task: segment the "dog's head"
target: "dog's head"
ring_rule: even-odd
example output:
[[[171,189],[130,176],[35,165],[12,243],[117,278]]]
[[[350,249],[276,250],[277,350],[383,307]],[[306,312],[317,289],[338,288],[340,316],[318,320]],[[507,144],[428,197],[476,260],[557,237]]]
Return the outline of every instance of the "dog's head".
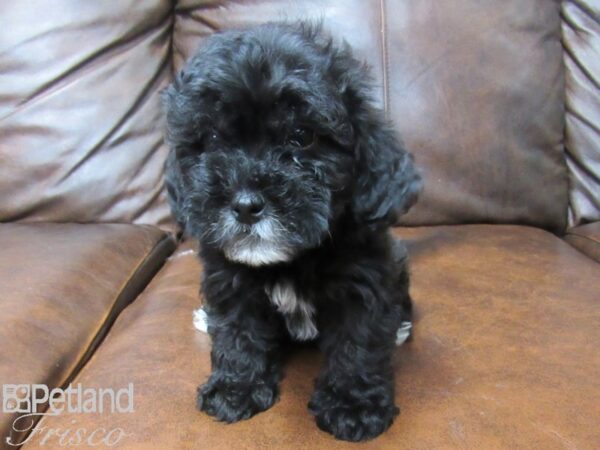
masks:
[[[255,266],[287,262],[304,250],[316,247],[333,232],[341,219],[356,226],[388,226],[413,204],[420,188],[420,179],[413,166],[412,159],[370,103],[368,70],[353,57],[347,46],[337,47],[316,27],[305,25],[269,24],[243,31],[231,31],[211,36],[166,91],[167,133],[171,151],[167,163],[166,183],[171,206],[175,216],[188,233],[200,239],[202,245],[222,251],[229,260]]]

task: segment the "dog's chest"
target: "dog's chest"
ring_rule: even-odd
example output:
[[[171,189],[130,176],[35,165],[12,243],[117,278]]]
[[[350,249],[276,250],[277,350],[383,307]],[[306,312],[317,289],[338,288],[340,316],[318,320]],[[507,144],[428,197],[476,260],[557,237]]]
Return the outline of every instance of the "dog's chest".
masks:
[[[315,307],[309,300],[304,298],[299,294],[290,280],[285,279],[281,279],[264,288],[270,300],[284,317],[288,331],[293,338],[304,341],[317,338],[318,332],[315,322]]]

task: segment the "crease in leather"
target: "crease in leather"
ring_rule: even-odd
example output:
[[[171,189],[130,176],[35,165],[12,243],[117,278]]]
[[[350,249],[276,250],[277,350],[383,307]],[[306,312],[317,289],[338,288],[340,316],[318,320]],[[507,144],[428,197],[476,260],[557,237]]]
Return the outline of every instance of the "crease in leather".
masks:
[[[170,234],[165,233],[161,239],[157,241],[151,250],[136,264],[125,281],[118,290],[114,300],[89,340],[82,348],[79,355],[69,369],[65,370],[64,379],[55,387],[65,388],[73,381],[81,370],[91,358],[106,336],[122,311],[139,296],[155,275],[161,268],[176,248],[175,241]],[[33,416],[31,419],[33,423],[29,430],[22,434],[13,435],[11,429],[11,436],[22,443],[26,440],[32,430],[34,430],[41,416]],[[42,413],[46,411],[48,405],[43,405]],[[13,448],[22,448],[21,444]]]
[[[210,29],[210,30],[214,32],[218,32],[220,29],[217,25],[205,17],[201,15],[199,15],[194,18],[203,25]],[[177,10],[177,14],[181,16],[181,11],[183,11],[183,15],[190,16],[190,12],[193,12],[193,9],[188,9],[190,10]],[[206,7],[202,8],[199,9],[210,9]]]
[[[583,114],[576,110],[572,109],[567,106],[567,110],[572,116],[574,118],[593,130],[598,133],[600,133],[600,125],[596,124],[586,117]],[[590,173],[592,173],[590,169]]]
[[[600,178],[594,173],[593,169],[585,164],[585,155],[582,155],[576,152],[572,152],[567,149],[566,152],[566,160],[568,164],[571,164],[576,167],[579,172],[584,173],[593,180],[600,184]],[[581,223],[576,223],[578,224],[572,225],[575,227],[582,225]],[[582,190],[581,185],[578,189]],[[573,204],[568,206],[573,207]],[[584,194],[581,191],[580,194]],[[593,192],[588,192],[591,194]],[[568,181],[571,183],[571,180]],[[582,183],[580,180],[580,184]]]
[[[590,247],[584,243],[592,242],[595,248],[597,246],[597,251],[600,255],[600,242],[594,239],[585,236],[574,234],[568,234],[564,239],[571,247],[575,249],[582,254],[594,261],[600,264],[600,259],[597,259],[595,255],[584,249]],[[580,240],[585,242],[580,246],[577,244]]]
[[[573,63],[585,76],[588,81],[593,84],[595,88],[600,88],[600,83],[595,79],[593,74],[586,68],[580,59],[575,54],[572,48],[568,44],[564,44],[563,47],[564,51],[568,56]],[[573,29],[577,32],[580,30]]]
[[[588,240],[596,244],[600,245],[600,239],[595,238],[590,236],[583,235],[578,233],[575,233],[570,231],[568,232],[567,233],[567,237],[575,237]]]
[[[163,79],[165,72],[170,64],[170,55],[167,53],[161,61],[152,77],[145,82],[143,88],[133,103],[112,126],[101,139],[96,142],[85,154],[58,179],[57,183],[62,183],[81,167],[86,161],[94,155],[97,151],[101,150],[108,140],[127,123],[138,110],[151,98],[154,93],[154,89],[159,86]],[[136,170],[140,171],[144,164],[154,153],[148,152],[146,156],[145,160],[140,162]],[[159,147],[163,142],[159,142]]]
[[[600,24],[600,20],[597,16],[597,13],[593,11],[593,9],[589,7],[582,2],[577,0],[571,0],[572,5],[573,4],[580,9],[583,13],[587,15],[591,18],[596,22]]]
[[[226,6],[225,3],[227,2],[220,1],[216,1],[200,2],[200,4],[192,4],[186,7],[182,7],[179,0],[174,0],[173,2],[175,5],[174,11],[178,14],[182,13],[187,14],[196,10],[200,10],[213,9],[220,7]]]
[[[55,92],[70,85],[78,80],[82,74],[83,75],[108,58],[122,54],[133,48],[143,41],[157,29],[163,26],[164,20],[171,17],[170,12],[154,26],[150,26],[131,36],[124,36],[120,39],[114,41],[96,50],[90,55],[71,67],[62,75],[44,84],[14,106],[9,113],[4,116],[0,117],[1,121],[15,114],[25,107],[33,103],[41,100]]]

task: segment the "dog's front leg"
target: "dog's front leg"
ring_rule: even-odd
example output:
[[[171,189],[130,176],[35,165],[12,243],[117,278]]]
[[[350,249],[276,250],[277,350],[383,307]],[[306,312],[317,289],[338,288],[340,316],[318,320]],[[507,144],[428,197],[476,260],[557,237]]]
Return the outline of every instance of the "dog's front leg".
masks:
[[[260,299],[249,299],[247,294],[232,303],[233,307],[208,312],[209,333],[212,339],[212,349],[211,354],[212,372],[207,382],[198,388],[197,404],[198,408],[219,420],[230,423],[249,418],[255,414],[270,408],[278,398],[278,384],[280,377],[279,354],[279,323],[268,311],[256,306]]]
[[[350,441],[360,441],[375,438],[391,425],[398,410],[394,403],[394,383],[391,357],[394,346],[394,336],[398,321],[391,309],[375,304],[380,300],[376,297],[380,294],[362,286],[358,290],[349,293],[342,306],[338,300],[331,303],[339,305],[333,309],[337,314],[331,318],[324,317],[321,329],[321,346],[326,358],[325,364],[316,382],[316,389],[309,404],[309,409],[316,419],[318,427],[332,434],[337,438]],[[360,297],[372,297],[364,303]],[[370,301],[372,308],[366,307]]]

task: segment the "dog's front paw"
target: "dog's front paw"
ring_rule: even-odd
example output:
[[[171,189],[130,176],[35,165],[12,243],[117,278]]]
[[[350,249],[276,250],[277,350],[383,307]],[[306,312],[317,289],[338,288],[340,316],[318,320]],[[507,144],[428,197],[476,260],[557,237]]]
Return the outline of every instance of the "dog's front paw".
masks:
[[[277,399],[278,395],[277,385],[270,384],[265,382],[259,382],[251,384],[243,383],[229,383],[221,381],[215,381],[209,380],[206,384],[199,386],[197,396],[197,406],[199,410],[203,411],[221,421],[231,423],[250,418],[250,417],[271,407]]]
[[[377,398],[361,397],[338,391],[334,388],[328,387],[316,390],[308,406],[311,413],[315,416],[317,425],[320,429],[329,433],[338,439],[356,442],[372,439],[384,432],[392,423],[394,418],[399,412],[390,395],[385,394]]]

